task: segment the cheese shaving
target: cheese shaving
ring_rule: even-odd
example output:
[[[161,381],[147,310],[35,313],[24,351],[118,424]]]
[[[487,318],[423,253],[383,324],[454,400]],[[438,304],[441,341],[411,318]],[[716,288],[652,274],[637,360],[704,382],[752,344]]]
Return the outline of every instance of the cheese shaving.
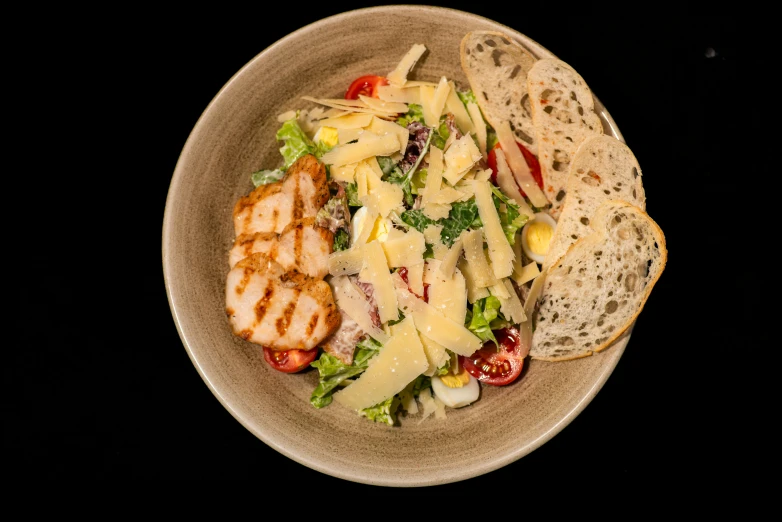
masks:
[[[505,154],[508,165],[515,178],[518,185],[525,193],[535,207],[542,208],[548,206],[549,202],[533,177],[527,164],[516,142],[509,122],[506,120],[501,122],[499,126],[495,128],[498,140],[502,149]]]

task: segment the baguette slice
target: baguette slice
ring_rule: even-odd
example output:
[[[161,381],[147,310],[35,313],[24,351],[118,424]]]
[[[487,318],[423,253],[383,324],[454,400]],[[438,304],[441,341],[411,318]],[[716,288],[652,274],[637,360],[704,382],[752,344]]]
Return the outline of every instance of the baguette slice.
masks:
[[[501,32],[485,31],[471,31],[463,37],[460,47],[461,65],[483,115],[490,125],[496,129],[504,121],[509,121],[514,134],[515,139],[533,153],[537,155],[537,147],[527,91],[527,74],[537,59],[532,54],[509,36]]]
[[[628,329],[642,309],[653,287],[661,275],[667,260],[666,244],[662,230],[643,210],[626,202],[611,200],[603,203],[594,215],[592,226],[593,232],[577,241],[557,263],[548,270],[540,295],[530,353],[531,358],[548,361],[563,361],[589,356],[604,349]]]
[[[569,64],[557,59],[540,59],[529,71],[527,77],[527,87],[530,101],[532,121],[538,146],[538,158],[540,163],[545,195],[552,205],[548,212],[556,219],[560,218],[560,210],[565,198],[570,163],[579,145],[589,137],[603,134],[603,128],[599,117],[594,111],[594,102],[591,90],[583,79]]]
[[[590,222],[597,208],[605,201],[610,199],[627,201],[645,211],[645,195],[642,183],[641,169],[633,153],[628,146],[610,135],[598,135],[586,139],[577,150],[571,163],[567,189],[568,194],[561,212],[543,264],[543,271],[554,264],[578,238],[591,233]]]

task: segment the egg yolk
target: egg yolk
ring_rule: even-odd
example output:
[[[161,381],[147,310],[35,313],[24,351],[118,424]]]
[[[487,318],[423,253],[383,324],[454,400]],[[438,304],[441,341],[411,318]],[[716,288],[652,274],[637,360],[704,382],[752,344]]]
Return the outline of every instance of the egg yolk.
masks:
[[[527,244],[529,249],[536,254],[540,255],[544,255],[547,253],[553,233],[552,227],[543,222],[533,221],[528,225],[527,236]]]
[[[469,380],[469,376],[468,372],[464,368],[460,373],[456,375],[449,373],[440,377],[441,382],[450,388],[460,388],[468,384]]]
[[[322,126],[316,134],[315,141],[320,141],[325,145],[329,147],[333,147],[337,145],[339,141],[339,137],[338,130],[335,128],[326,126]]]
[[[377,239],[378,241],[383,242],[387,239],[389,231],[389,227],[386,218],[378,217],[375,222],[372,231],[368,237],[367,242]]]

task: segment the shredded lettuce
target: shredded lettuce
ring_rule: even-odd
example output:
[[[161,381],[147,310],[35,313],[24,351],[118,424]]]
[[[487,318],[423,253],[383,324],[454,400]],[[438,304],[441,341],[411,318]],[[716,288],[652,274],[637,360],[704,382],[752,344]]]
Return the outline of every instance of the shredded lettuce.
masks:
[[[398,395],[394,395],[383,402],[377,405],[359,411],[359,414],[375,422],[379,422],[384,423],[390,426],[394,425],[396,421],[396,412],[401,402]]]
[[[276,182],[281,180],[285,176],[285,171],[281,169],[276,169],[272,170],[262,170],[252,173],[251,180],[255,187]]]
[[[276,136],[277,140],[285,142],[279,150],[283,157],[284,161],[283,170],[287,170],[297,159],[309,153],[318,156],[319,147],[314,143],[308,137],[301,128],[296,118],[291,118],[283,123],[282,127],[277,131]]]
[[[319,384],[312,393],[310,401],[314,407],[321,408],[330,404],[333,399],[332,395],[335,388],[347,379],[357,376],[367,369],[369,359],[378,352],[382,345],[369,337],[356,345],[353,362],[351,365],[346,365],[337,358],[323,351],[319,359],[309,365],[319,370]]]
[[[458,238],[463,231],[469,228],[476,228],[482,225],[478,217],[478,209],[474,197],[464,202],[455,202],[451,204],[451,209],[447,218],[439,220],[443,227],[441,234],[441,238],[444,244],[450,247]]]
[[[495,185],[489,184],[493,193],[493,200],[498,213],[503,230],[510,244],[514,244],[517,231],[526,224],[530,217],[525,214],[521,214],[519,210],[519,206],[511,199],[504,194]]]
[[[352,207],[359,207],[363,206],[358,197],[357,190],[357,183],[349,183],[345,185],[345,189],[348,199],[348,205]]]
[[[468,314],[465,321],[465,326],[483,341],[491,340],[498,347],[498,343],[492,331],[490,323],[498,317],[501,304],[498,298],[494,296],[490,296],[485,298],[476,300]]]
[[[477,104],[477,100],[472,90],[468,90],[463,92],[457,91],[458,96],[466,108],[467,104],[471,102]]]
[[[349,242],[350,238],[348,233],[343,229],[341,228],[334,234],[333,249],[334,252],[345,250],[349,248]]]
[[[410,103],[408,106],[408,112],[396,120],[396,123],[406,128],[411,122],[416,121],[423,124],[424,122],[424,118],[422,110],[422,106],[418,104]]]

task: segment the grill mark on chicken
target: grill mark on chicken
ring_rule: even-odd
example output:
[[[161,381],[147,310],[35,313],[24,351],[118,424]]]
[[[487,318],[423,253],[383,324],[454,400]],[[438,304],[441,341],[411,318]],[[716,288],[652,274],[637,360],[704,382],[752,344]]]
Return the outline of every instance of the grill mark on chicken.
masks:
[[[303,227],[299,226],[294,230],[294,256],[297,260],[302,258],[303,241],[303,237],[304,233]]]
[[[293,315],[298,303],[298,297],[301,292],[298,288],[293,288],[296,297],[285,307],[281,316],[276,320],[276,328],[279,335],[282,336],[286,333],[291,322]]]
[[[273,281],[270,279],[267,283],[264,293],[263,298],[257,302],[255,306],[256,326],[261,323],[268,310],[268,305],[272,298],[274,294],[274,288]]]
[[[292,219],[295,220],[302,218],[304,214],[304,208],[302,199],[300,191],[300,178],[297,176],[294,181],[295,181],[293,209]]]
[[[317,324],[319,318],[319,314],[315,313],[311,318],[306,328],[305,332],[307,336],[313,335],[312,334],[312,333]]]

